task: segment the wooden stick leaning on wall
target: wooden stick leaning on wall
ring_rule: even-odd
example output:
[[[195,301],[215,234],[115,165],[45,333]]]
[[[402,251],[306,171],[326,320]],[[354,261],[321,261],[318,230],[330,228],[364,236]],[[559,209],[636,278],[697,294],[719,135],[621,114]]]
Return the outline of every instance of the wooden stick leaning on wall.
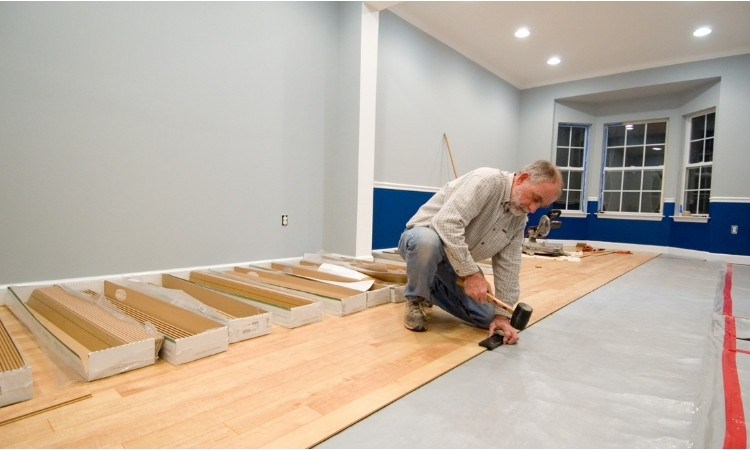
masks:
[[[443,136],[446,143],[447,148],[452,167],[454,174],[455,178],[458,178],[458,175],[453,157],[451,148],[448,139],[446,132],[445,134],[444,132]]]

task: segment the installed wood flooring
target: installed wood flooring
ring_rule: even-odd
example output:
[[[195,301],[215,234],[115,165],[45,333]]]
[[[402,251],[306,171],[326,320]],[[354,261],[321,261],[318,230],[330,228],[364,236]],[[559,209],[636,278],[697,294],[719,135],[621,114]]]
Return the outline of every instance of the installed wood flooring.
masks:
[[[311,447],[485,350],[477,344],[487,332],[467,326],[437,308],[432,307],[429,332],[413,334],[402,326],[404,304],[385,304],[344,317],[325,315],[322,321],[289,330],[275,325],[271,334],[230,345],[226,352],[176,367],[160,359],[155,365],[92,382],[79,381],[56,366],[39,347],[32,335],[5,306],[0,307],[0,317],[33,369],[34,396],[31,400],[0,408],[0,446],[42,448],[81,447],[244,447]],[[592,255],[576,262],[524,257],[521,276],[522,300],[534,306],[531,324],[658,255],[650,253]],[[523,352],[523,332],[517,350]]]

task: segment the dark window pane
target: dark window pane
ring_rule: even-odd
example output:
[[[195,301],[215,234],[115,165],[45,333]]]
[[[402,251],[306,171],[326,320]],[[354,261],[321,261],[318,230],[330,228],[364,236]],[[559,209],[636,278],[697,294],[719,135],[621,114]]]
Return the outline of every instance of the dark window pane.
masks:
[[[698,195],[697,191],[687,191],[685,195],[685,204],[684,211],[693,213],[697,213],[697,209]]]
[[[645,192],[647,193],[642,193],[641,202],[641,212],[646,213],[656,213],[660,212],[660,207],[661,197],[660,199],[661,194],[659,193]]]
[[[639,212],[640,194],[636,192],[623,192],[622,199],[621,212]]]
[[[584,148],[570,148],[570,167],[583,167],[583,158]]]
[[[707,115],[706,120],[706,134],[705,132],[706,137],[712,137],[714,136],[715,114],[716,113],[711,113]]]
[[[607,148],[606,163],[606,167],[622,167],[624,158],[624,148]]]
[[[603,198],[603,211],[620,211],[620,192],[605,192]]]
[[[568,155],[569,151],[568,148],[564,147],[558,147],[557,150],[556,156],[556,160],[555,164],[560,167],[568,167]]]
[[[698,116],[691,119],[691,127],[690,140],[704,139],[705,135],[705,116]]]
[[[643,145],[645,136],[645,124],[635,124],[632,129],[628,130],[627,129],[626,145]]]
[[[705,144],[704,157],[704,162],[712,162],[713,158],[713,146],[714,142],[713,138],[705,140]]]
[[[581,198],[582,194],[582,191],[580,190],[570,190],[569,192],[568,201],[571,202],[575,203],[579,206]]]
[[[656,122],[647,124],[646,144],[662,144],[666,143],[666,122]]]
[[[712,166],[703,167],[701,172],[700,181],[700,189],[709,189],[710,191],[711,186]]]
[[[568,182],[566,185],[569,189],[582,189],[582,172],[575,172],[570,172]]]
[[[689,152],[689,163],[697,163],[702,162],[704,141],[700,140],[702,141],[691,142]]]
[[[710,193],[705,191],[698,192],[698,203],[697,214],[708,214],[709,201]]]
[[[585,142],[586,128],[582,127],[573,127],[571,131],[571,137],[570,146],[575,147],[581,147],[581,148],[585,146]]]
[[[698,189],[699,183],[700,172],[700,168],[688,168],[686,176],[686,183],[687,189],[693,190]]]
[[[622,183],[622,172],[606,172],[605,175],[604,190],[617,190],[621,189]]]
[[[643,172],[642,190],[656,190],[661,191],[662,181],[662,172],[658,170],[648,170]]]
[[[639,190],[641,185],[641,171],[625,171],[623,181],[623,190]]]
[[[663,165],[664,161],[664,151],[663,146],[650,146],[646,147],[645,158],[645,166],[659,166]]]
[[[560,170],[562,177],[563,185],[563,189],[567,188],[568,186],[569,171],[564,169],[562,169]]]
[[[644,148],[641,146],[636,147],[626,147],[625,167],[642,167],[643,163]]]
[[[624,146],[625,130],[625,126],[608,126],[607,129],[607,147],[619,146]]]
[[[557,145],[560,146],[566,146],[566,147],[570,145],[570,140],[571,126],[558,126],[558,134]]]

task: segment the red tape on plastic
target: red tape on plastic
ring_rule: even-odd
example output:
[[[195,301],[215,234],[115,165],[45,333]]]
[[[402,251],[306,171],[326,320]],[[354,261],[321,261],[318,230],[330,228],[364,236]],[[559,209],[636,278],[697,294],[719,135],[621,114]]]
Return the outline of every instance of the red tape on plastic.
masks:
[[[732,298],[731,294],[732,284],[732,265],[728,264],[724,282],[723,295],[723,312],[725,320],[725,329],[722,356],[722,367],[725,403],[725,414],[726,428],[723,448],[747,448],[747,435],[741,391],[736,362],[737,349],[736,344],[736,330],[735,319],[732,313]]]

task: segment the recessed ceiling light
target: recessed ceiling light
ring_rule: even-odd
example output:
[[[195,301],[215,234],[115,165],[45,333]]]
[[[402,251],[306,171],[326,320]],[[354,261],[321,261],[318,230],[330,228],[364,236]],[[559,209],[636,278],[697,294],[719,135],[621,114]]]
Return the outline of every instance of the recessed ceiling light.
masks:
[[[554,56],[547,60],[547,64],[550,65],[556,65],[560,63],[561,61],[560,57]]]
[[[698,37],[702,37],[706,36],[712,32],[712,29],[709,27],[701,27],[697,29],[693,32],[693,36]]]
[[[519,38],[524,38],[529,36],[530,34],[530,30],[526,27],[521,27],[515,32],[515,36]]]

